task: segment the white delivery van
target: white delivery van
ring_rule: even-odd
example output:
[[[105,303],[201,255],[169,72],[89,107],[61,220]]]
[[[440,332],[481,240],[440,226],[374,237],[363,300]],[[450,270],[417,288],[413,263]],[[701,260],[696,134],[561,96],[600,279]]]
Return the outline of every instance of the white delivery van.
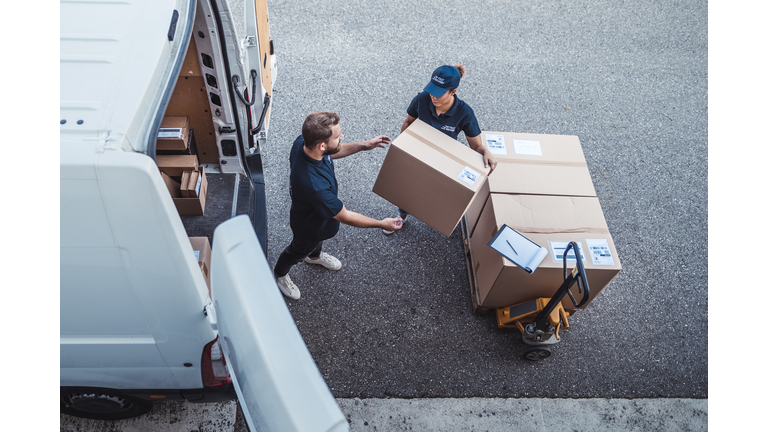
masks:
[[[261,158],[268,136],[270,94],[275,74],[274,52],[269,37],[266,0],[183,0],[61,1],[60,238],[60,390],[62,413],[96,419],[120,419],[147,413],[153,401],[174,400],[209,402],[238,399],[251,431],[348,431],[347,423],[311,357],[275,283],[265,255],[267,226]],[[195,184],[175,167],[158,168],[161,159],[182,160],[198,180]],[[210,267],[200,257],[190,237],[212,244]]]

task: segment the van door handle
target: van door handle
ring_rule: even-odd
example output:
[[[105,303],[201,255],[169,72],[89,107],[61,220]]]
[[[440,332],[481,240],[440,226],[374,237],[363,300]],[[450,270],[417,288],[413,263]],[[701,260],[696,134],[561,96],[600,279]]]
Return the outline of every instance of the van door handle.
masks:
[[[218,330],[217,325],[217,321],[214,307],[213,306],[212,302],[209,298],[205,305],[203,310],[204,314],[207,318],[213,330]]]
[[[250,103],[245,97],[245,92],[247,89],[247,83],[245,83],[246,88],[242,95],[238,88],[239,76],[234,74],[231,79],[233,90],[237,95],[240,100],[247,106],[252,106],[255,102],[256,98],[255,97],[256,83],[257,75],[257,71],[252,69],[250,72],[252,81],[251,91],[250,95],[251,99]]]

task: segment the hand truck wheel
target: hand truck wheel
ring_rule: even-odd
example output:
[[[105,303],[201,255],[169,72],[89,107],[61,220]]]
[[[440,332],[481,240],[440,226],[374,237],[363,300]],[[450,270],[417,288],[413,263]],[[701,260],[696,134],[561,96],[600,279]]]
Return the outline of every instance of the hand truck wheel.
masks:
[[[551,355],[551,351],[548,347],[538,346],[530,346],[525,349],[523,356],[526,359],[530,361],[538,361],[547,358]]]

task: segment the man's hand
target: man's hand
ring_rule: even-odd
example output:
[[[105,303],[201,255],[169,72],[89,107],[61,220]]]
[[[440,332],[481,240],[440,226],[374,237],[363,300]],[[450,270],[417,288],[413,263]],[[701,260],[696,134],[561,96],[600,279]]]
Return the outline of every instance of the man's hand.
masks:
[[[382,224],[381,228],[388,231],[392,231],[399,230],[403,225],[402,219],[399,217],[395,218],[386,218],[380,221]]]
[[[338,159],[358,153],[360,151],[365,151],[374,149],[379,147],[384,148],[386,144],[390,144],[390,137],[382,135],[363,142],[344,144],[339,152],[332,155],[332,159]]]
[[[363,150],[371,150],[378,147],[385,148],[385,144],[390,144],[391,139],[387,136],[378,136],[362,143]]]
[[[486,150],[483,154],[484,163],[485,167],[489,167],[490,165],[490,170],[489,175],[493,172],[496,167],[498,163],[495,158],[490,152]]]

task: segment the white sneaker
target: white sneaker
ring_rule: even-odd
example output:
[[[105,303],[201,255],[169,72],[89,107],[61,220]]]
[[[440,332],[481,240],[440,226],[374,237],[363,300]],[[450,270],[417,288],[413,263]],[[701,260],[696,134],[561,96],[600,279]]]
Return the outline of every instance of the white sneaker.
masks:
[[[408,216],[407,215],[404,217],[401,215],[398,216],[401,218],[401,227],[403,226],[406,221]],[[382,228],[382,232],[386,235],[390,235],[394,233],[394,231],[390,231],[383,229]]]
[[[284,276],[285,277],[275,278],[282,294],[291,299],[296,300],[300,299],[300,292],[298,288],[292,281],[288,275]]]
[[[315,259],[308,257],[305,258],[304,262],[311,264],[321,265],[326,268],[333,271],[339,270],[342,266],[341,262],[336,258],[322,251],[319,258]]]

